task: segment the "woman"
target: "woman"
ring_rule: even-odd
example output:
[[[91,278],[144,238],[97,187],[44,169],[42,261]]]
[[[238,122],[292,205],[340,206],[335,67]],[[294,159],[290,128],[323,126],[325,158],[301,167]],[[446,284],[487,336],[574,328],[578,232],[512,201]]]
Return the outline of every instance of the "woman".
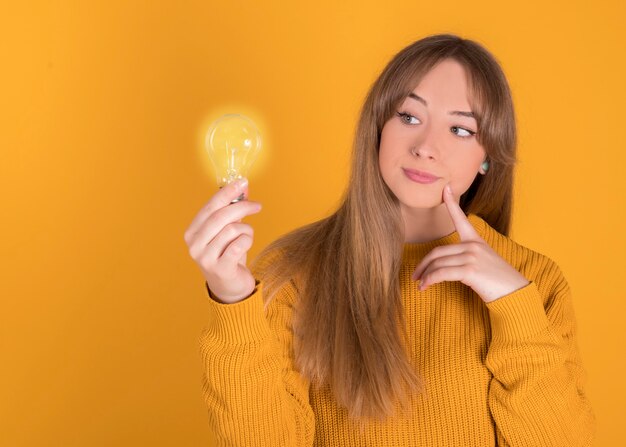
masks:
[[[211,320],[200,341],[205,366],[203,393],[218,445],[319,446],[505,446],[590,445],[595,434],[595,417],[584,392],[586,375],[580,359],[572,299],[568,283],[554,261],[509,239],[516,143],[514,111],[509,86],[495,58],[478,43],[445,33],[420,39],[395,55],[374,83],[363,106],[355,138],[350,182],[339,207],[332,215],[287,234],[266,247],[247,270],[246,253],[252,244],[252,228],[240,219],[260,210],[260,204],[246,200],[226,206],[248,187],[233,184],[220,190],[197,215],[184,236],[191,254],[203,271],[210,300]]]

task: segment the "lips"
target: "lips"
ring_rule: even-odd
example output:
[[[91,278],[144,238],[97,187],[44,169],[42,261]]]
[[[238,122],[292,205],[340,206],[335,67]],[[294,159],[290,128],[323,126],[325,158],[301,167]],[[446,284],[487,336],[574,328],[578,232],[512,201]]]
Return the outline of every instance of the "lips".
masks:
[[[410,169],[403,168],[403,170],[407,176],[412,180],[416,181],[420,183],[430,183],[435,181],[441,178],[425,171],[414,170]]]

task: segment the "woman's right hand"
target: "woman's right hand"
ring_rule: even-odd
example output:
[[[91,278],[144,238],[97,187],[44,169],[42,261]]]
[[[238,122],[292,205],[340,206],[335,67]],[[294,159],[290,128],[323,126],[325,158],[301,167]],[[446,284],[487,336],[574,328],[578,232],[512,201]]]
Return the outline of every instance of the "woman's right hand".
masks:
[[[247,200],[247,181],[243,185],[238,181],[229,184],[219,190],[198,213],[184,234],[184,238],[192,258],[200,267],[211,292],[220,302],[229,304],[243,300],[252,294],[256,285],[254,276],[246,266],[246,255],[253,242],[253,230],[251,226],[240,222],[247,215],[257,213],[261,208],[261,204]],[[246,199],[230,203],[243,193]]]

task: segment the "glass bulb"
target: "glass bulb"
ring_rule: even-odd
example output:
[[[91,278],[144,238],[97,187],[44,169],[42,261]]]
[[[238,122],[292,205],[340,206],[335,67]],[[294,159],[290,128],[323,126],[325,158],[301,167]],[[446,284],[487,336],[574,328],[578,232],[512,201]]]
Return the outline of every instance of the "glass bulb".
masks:
[[[209,156],[215,168],[217,185],[221,188],[242,177],[248,177],[248,172],[261,147],[261,136],[254,122],[242,114],[226,114],[214,121],[207,132],[205,143]],[[242,194],[231,203],[243,200],[244,195]]]

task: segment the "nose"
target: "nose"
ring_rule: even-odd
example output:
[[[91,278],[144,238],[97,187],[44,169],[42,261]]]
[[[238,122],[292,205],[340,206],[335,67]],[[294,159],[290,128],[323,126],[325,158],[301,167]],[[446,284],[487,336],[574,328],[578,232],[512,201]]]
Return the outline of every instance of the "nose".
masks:
[[[411,153],[419,158],[426,159],[435,159],[439,157],[439,152],[438,147],[434,140],[435,140],[435,132],[430,131],[424,128],[423,131],[420,135],[419,140],[416,141],[414,145],[411,149]]]

